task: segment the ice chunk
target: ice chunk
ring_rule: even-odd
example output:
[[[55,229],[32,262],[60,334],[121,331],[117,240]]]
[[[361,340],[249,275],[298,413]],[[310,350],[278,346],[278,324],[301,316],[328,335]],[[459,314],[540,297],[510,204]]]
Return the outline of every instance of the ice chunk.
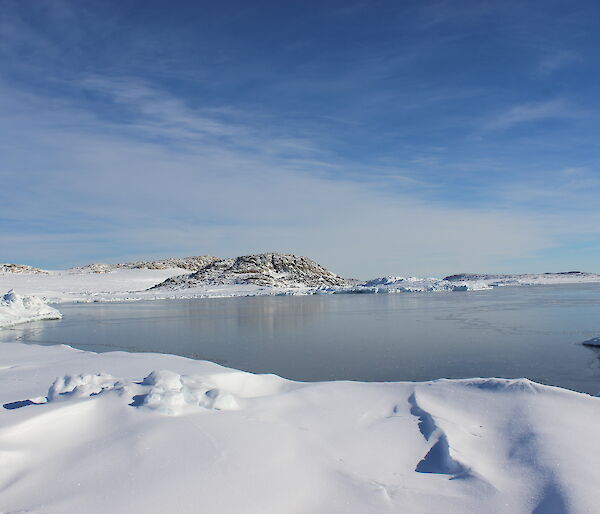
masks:
[[[25,322],[49,319],[60,319],[63,315],[56,309],[49,306],[39,298],[34,296],[20,296],[11,288],[7,293],[3,295],[0,301],[0,327],[3,327]]]

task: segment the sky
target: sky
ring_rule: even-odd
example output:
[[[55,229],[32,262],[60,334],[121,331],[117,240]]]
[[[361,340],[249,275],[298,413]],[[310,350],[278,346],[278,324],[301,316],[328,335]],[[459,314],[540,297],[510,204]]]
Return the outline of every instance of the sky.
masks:
[[[282,1],[0,0],[0,260],[57,269],[90,263],[208,254],[225,257],[268,251],[295,253],[311,257],[341,275],[365,278],[386,275],[436,276],[460,272],[537,272],[579,270],[600,272],[600,30],[600,3],[580,1]]]

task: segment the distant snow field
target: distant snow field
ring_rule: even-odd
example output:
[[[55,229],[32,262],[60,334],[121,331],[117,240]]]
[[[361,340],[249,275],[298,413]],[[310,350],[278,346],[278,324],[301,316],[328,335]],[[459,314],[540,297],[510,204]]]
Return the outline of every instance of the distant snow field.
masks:
[[[521,380],[486,379],[444,380],[423,383],[293,382],[271,375],[257,375],[224,368],[212,363],[159,354],[89,353],[62,346],[45,347],[5,342],[0,353],[0,507],[3,512],[42,512],[47,514],[73,512],[124,513],[139,512],[282,513],[466,513],[597,512],[600,444],[594,430],[600,425],[600,398]]]

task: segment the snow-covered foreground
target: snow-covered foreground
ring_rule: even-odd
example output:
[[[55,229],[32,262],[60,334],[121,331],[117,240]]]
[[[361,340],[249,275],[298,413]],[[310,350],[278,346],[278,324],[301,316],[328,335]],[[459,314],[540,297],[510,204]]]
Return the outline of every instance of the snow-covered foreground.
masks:
[[[26,322],[50,319],[60,319],[62,316],[59,311],[47,305],[41,300],[35,296],[29,297],[22,297],[16,293],[11,289],[0,298],[0,328]]]
[[[273,375],[255,375],[170,355],[114,353],[94,354],[62,346],[42,347],[5,342],[0,353],[0,486],[0,510],[5,512],[190,513],[383,513],[387,512],[504,513],[597,512],[600,483],[600,443],[595,432],[600,423],[600,398],[520,380],[483,379],[438,381],[426,383],[291,382]]]

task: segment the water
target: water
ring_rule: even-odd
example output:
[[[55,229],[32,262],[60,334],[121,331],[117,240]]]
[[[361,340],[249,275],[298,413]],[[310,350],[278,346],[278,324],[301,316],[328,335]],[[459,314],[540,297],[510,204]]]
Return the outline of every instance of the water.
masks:
[[[91,304],[65,304],[58,306],[65,316],[63,320],[31,323],[0,331],[0,341],[19,341],[40,344],[68,344],[77,348],[102,352],[115,350],[170,353],[198,359],[205,359],[246,371],[275,373],[288,378],[308,381],[342,379],[370,381],[422,380],[479,376],[526,377],[536,381],[596,394],[600,393],[600,350],[580,346],[580,342],[600,335],[600,283],[571,286],[543,286],[495,289],[490,291],[384,295],[346,295],[291,297],[267,297]]]

